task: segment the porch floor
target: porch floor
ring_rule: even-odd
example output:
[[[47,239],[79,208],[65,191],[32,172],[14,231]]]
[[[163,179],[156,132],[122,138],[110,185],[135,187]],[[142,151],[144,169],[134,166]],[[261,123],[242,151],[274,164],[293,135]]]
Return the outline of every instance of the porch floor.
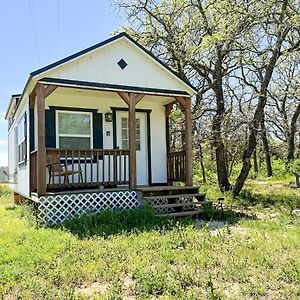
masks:
[[[191,194],[198,193],[199,189],[199,187],[193,186],[169,186],[165,185],[167,186],[152,186],[138,187],[138,189],[137,190],[142,192],[143,196],[159,196],[187,194]]]
[[[166,185],[158,186],[149,186],[139,185],[141,186],[137,186],[136,190],[148,195],[149,194],[157,193],[162,195],[173,194],[173,192],[177,193],[181,193],[186,192],[186,193],[194,191],[199,189],[199,187],[193,186],[170,186]],[[127,186],[116,186],[118,187],[110,188],[98,189],[88,188],[76,189],[72,189],[53,191],[48,191],[45,196],[61,195],[70,194],[88,193],[103,192],[126,191],[130,190],[131,189]],[[31,195],[35,197],[38,197],[37,193],[32,191]]]

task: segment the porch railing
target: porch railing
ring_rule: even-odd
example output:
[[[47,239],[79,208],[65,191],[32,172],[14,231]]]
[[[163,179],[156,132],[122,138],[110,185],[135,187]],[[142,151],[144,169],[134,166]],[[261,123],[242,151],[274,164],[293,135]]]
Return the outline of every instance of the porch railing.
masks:
[[[37,150],[35,150],[30,153],[30,190],[33,191],[37,188],[37,171],[36,173],[37,167]]]
[[[125,149],[91,149],[87,150],[69,149],[52,149],[46,148],[47,190],[55,189],[88,187],[113,186],[129,184],[129,150]],[[31,159],[32,165],[31,169],[35,174],[36,166],[36,152],[31,153]],[[36,180],[32,175],[32,189],[36,188]]]
[[[174,182],[176,181],[181,182],[185,182],[186,172],[186,152],[184,151],[177,151],[175,152],[169,152],[167,158],[167,166],[168,178],[168,182]]]

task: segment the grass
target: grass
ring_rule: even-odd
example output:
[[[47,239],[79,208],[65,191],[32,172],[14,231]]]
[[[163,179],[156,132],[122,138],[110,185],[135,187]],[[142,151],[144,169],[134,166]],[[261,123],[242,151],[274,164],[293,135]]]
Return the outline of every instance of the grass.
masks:
[[[268,190],[276,192],[276,205],[260,205],[259,200],[263,189],[254,181],[247,186],[257,196],[257,202],[248,203],[252,205],[246,209],[226,197],[226,201],[234,205],[237,211],[227,211],[221,217],[227,219],[226,225],[219,229],[214,229],[214,223],[202,223],[187,219],[181,222],[156,218],[149,208],[132,212],[113,214],[109,212],[92,216],[84,216],[76,221],[68,221],[62,226],[54,228],[37,227],[31,214],[22,206],[13,206],[11,195],[2,189],[0,200],[0,298],[7,299],[240,299],[300,299],[300,218],[289,215],[289,210],[284,201],[280,202],[281,188],[275,189],[276,185]],[[205,218],[220,218],[219,214],[212,215],[207,212]]]
[[[209,199],[217,199],[220,197],[224,197],[226,203],[242,205],[246,207],[256,205],[264,208],[269,207],[276,207],[281,210],[282,206],[290,211],[297,208],[300,208],[300,190],[296,188],[294,175],[286,170],[286,166],[283,160],[279,159],[272,159],[273,176],[269,178],[266,178],[266,167],[264,163],[260,166],[258,174],[254,173],[253,169],[250,170],[249,178],[246,182],[245,186],[240,195],[237,199],[232,199],[232,192],[225,193],[221,193],[217,185],[216,167],[213,161],[206,154],[206,168],[208,183],[203,183],[199,164],[195,164],[194,171],[195,175],[194,177],[196,185],[200,186],[202,191],[205,192]],[[242,165],[238,163],[234,165],[230,178],[230,182],[234,184]]]

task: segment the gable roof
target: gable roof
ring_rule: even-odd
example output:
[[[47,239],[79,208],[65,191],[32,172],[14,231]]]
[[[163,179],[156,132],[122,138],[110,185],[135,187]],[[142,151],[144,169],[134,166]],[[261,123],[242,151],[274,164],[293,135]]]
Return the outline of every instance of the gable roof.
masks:
[[[184,78],[183,78],[175,71],[168,66],[152,53],[126,33],[124,32],[121,33],[101,42],[87,48],[64,58],[41,68],[31,72],[28,78],[24,88],[22,92],[19,97],[20,97],[15,110],[16,111],[22,100],[24,94],[31,81],[34,77],[52,69],[53,69],[70,61],[102,47],[117,40],[125,37],[128,40],[154,60],[165,69],[191,89],[196,93],[197,89],[188,81]],[[7,118],[10,107],[12,103],[10,102],[7,110],[5,118]]]
[[[119,34],[99,43],[64,58],[46,66],[39,69],[30,73],[30,77],[33,77],[42,73],[50,70],[67,62],[79,57],[92,51],[100,48],[121,38],[124,37],[126,38],[135,45],[148,55],[157,62],[164,68],[166,69],[176,77],[191,88],[196,92],[197,92],[196,88],[188,81],[181,76],[175,71],[168,66],[158,58],[150,51],[148,50],[135,40],[126,33],[124,32],[123,32]]]
[[[5,115],[5,119],[7,119],[8,114],[12,107],[13,101],[16,100],[16,107],[20,101],[20,99],[22,95],[23,94],[13,94],[10,99],[7,110]]]

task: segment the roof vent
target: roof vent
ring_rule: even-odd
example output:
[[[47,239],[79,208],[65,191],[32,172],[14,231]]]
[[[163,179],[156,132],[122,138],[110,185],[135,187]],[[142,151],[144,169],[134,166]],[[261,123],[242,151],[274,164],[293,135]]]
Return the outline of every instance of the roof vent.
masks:
[[[117,63],[122,70],[125,68],[126,68],[127,64],[124,59],[122,59]]]

